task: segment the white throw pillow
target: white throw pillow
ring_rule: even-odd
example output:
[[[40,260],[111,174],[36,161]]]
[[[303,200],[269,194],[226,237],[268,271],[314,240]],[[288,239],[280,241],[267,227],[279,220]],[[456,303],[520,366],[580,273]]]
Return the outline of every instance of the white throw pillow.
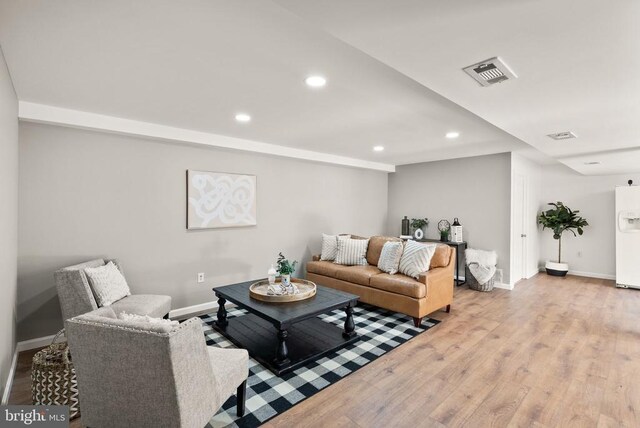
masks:
[[[378,264],[379,269],[390,274],[394,274],[398,272],[399,265],[401,257],[403,253],[403,242],[386,242],[383,246]]]
[[[429,270],[430,262],[437,246],[437,244],[422,244],[412,240],[408,240],[405,245],[404,250],[399,265],[399,272],[408,276],[418,279],[420,274]]]
[[[145,323],[164,326],[171,327],[175,327],[179,325],[179,321],[171,320],[169,319],[157,318],[146,315],[131,314],[124,312],[119,314],[118,318],[125,321],[129,321],[139,323]]]
[[[322,233],[322,248],[321,253],[320,260],[327,261],[334,261],[336,257],[338,248],[337,245],[339,239],[348,239],[352,236],[348,235],[329,235]]]
[[[335,263],[337,264],[350,266],[353,265],[367,265],[366,254],[369,241],[368,239],[337,239],[338,248]]]
[[[117,301],[131,294],[129,287],[124,277],[113,262],[108,262],[106,265],[93,268],[85,268],[84,271],[87,276],[99,307],[108,306]]]

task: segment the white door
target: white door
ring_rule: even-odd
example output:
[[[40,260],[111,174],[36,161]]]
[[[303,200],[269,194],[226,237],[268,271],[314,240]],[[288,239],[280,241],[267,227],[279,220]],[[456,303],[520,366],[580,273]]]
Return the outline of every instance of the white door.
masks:
[[[527,200],[527,183],[524,175],[516,174],[514,184],[513,235],[513,243],[514,241],[513,255],[512,282],[516,282],[526,277],[527,243]]]

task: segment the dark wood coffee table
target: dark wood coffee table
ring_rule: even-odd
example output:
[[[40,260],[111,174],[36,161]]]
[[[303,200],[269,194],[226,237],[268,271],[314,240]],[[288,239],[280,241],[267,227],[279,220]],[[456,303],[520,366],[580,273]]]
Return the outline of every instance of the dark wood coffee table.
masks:
[[[253,280],[236,284],[213,288],[218,300],[219,307],[215,327],[236,346],[247,349],[251,356],[278,375],[284,374],[297,368],[312,360],[357,340],[353,315],[353,309],[359,297],[354,295],[318,285],[315,297],[296,302],[282,303],[269,303],[252,299],[249,294],[249,286],[258,280]],[[347,315],[343,329],[322,320],[316,316],[343,307]],[[225,305],[228,300],[239,307],[248,310],[249,314],[228,320]]]

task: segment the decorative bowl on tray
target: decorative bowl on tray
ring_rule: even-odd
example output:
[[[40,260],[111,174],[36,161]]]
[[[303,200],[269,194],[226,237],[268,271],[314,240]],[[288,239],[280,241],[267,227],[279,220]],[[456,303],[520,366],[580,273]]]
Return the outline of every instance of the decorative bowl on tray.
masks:
[[[303,279],[291,278],[291,287],[286,288],[282,288],[279,277],[274,284],[270,285],[267,279],[261,280],[254,283],[249,287],[250,297],[260,301],[276,303],[281,302],[293,302],[307,299],[315,296],[317,287],[315,283]]]

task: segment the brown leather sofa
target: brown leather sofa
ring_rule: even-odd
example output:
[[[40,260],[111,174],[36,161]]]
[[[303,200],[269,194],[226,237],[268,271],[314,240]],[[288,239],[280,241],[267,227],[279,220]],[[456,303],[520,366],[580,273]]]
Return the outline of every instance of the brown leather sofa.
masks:
[[[384,242],[401,240],[397,238],[380,236],[372,236],[369,241],[366,257],[368,266],[343,266],[330,261],[321,261],[319,256],[313,256],[313,260],[306,264],[306,278],[321,285],[358,295],[362,302],[412,316],[415,325],[419,326],[426,315],[443,308],[449,313],[453,298],[455,249],[445,245],[438,245],[429,270],[421,274],[418,280],[399,273],[393,275],[382,272],[377,266]]]

